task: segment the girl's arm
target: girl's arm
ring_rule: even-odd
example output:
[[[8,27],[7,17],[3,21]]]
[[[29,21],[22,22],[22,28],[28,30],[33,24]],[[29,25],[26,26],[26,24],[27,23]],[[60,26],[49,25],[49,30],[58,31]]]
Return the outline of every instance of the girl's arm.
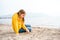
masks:
[[[23,23],[23,29],[27,31],[25,32],[29,32],[29,31],[25,25]]]
[[[18,28],[18,23],[17,16],[15,14],[12,18],[12,25],[13,29],[17,35],[18,33],[19,35]]]
[[[18,27],[18,22],[19,21],[15,20],[14,19],[13,26],[15,30],[14,30],[16,34],[19,34],[18,30],[19,32]]]

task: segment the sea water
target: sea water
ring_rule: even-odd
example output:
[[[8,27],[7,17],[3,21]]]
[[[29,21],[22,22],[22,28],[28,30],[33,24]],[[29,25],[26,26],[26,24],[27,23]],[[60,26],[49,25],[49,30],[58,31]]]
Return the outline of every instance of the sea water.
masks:
[[[25,18],[25,24],[29,24],[35,26],[49,26],[53,28],[55,27],[56,28],[60,28],[60,19],[59,18],[49,17],[33,17],[35,18],[31,17],[33,18]],[[0,19],[0,24],[6,24],[11,25],[12,21],[12,19]]]

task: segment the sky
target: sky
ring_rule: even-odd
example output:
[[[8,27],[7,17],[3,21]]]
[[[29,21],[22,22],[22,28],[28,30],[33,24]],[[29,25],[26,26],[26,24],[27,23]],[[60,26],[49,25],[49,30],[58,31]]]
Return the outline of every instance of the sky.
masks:
[[[0,0],[0,17],[6,16],[6,15],[11,15],[14,14],[15,12],[18,12],[20,9],[24,9],[26,11],[26,14],[27,16],[26,17],[28,17],[26,21],[27,23],[29,22],[30,24],[35,24],[35,25],[57,25],[57,26],[60,26],[60,0]],[[3,21],[0,20],[1,22]],[[29,19],[30,18],[30,19]],[[29,21],[28,20],[29,20]]]
[[[38,15],[41,13],[47,14],[49,16],[60,16],[60,0],[0,0],[0,14],[1,12],[0,16],[2,16],[8,14],[13,14],[13,13],[18,11],[18,10],[23,9],[27,12],[25,13],[34,13],[34,14],[38,13]]]

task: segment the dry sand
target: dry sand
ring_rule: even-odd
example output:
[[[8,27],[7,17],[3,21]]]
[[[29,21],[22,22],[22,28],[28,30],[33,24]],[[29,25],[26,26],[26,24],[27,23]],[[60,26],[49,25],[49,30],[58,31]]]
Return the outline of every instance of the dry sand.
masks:
[[[58,29],[52,29],[39,27],[32,27],[32,32],[28,33],[29,34],[25,33],[21,33],[18,35],[15,34],[12,29],[11,26],[4,25],[0,25],[0,40],[60,40],[60,30]]]

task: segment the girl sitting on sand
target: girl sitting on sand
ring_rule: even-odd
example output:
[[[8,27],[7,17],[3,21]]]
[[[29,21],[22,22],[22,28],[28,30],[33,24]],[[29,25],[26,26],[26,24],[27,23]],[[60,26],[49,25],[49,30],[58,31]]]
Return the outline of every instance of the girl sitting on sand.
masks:
[[[18,34],[24,32],[28,32],[29,34],[29,30],[31,33],[31,26],[29,25],[25,25],[24,22],[25,12],[22,8],[21,10],[18,11],[20,12],[15,13],[12,17],[12,27],[15,33]]]

